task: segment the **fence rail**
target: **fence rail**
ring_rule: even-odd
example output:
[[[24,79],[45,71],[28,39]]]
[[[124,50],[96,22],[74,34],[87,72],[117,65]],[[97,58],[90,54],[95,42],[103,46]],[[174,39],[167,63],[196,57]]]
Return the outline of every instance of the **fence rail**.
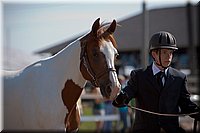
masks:
[[[106,115],[101,116],[103,115],[82,115],[81,118],[81,122],[89,122],[104,121],[119,121],[120,119],[120,117],[118,113],[117,114],[115,113],[116,114]],[[99,98],[101,99],[102,97],[102,99],[104,98],[100,95],[94,94],[83,94],[82,96],[81,94],[81,99],[92,99],[90,100]]]
[[[81,116],[81,122],[91,122],[96,121],[94,122],[99,121],[119,121],[120,119],[119,115],[117,114],[113,114],[111,115],[103,115],[105,116],[97,115],[83,116]]]

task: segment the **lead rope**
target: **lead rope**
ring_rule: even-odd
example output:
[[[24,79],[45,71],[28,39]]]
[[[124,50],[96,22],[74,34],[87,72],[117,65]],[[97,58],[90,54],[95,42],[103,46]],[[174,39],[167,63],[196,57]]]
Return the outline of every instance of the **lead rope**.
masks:
[[[147,113],[161,116],[182,116],[193,115],[198,113],[200,112],[196,112],[184,114],[171,114],[163,113],[159,113],[151,111],[146,110],[132,106],[128,105],[126,106],[132,109],[133,109]]]
[[[133,109],[147,113],[161,116],[168,116],[172,117],[177,116],[184,116],[193,115],[199,113],[199,112],[190,113],[186,114],[174,114],[160,113],[155,112],[146,110],[132,106],[128,105],[126,106],[132,109]],[[198,120],[194,119],[193,129],[193,133],[197,133],[197,121]]]

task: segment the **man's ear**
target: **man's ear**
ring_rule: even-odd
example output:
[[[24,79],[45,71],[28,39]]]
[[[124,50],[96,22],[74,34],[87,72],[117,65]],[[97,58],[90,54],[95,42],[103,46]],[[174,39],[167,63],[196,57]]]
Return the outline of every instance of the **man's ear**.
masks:
[[[151,51],[151,55],[154,61],[155,61],[157,55],[157,51],[153,50]]]

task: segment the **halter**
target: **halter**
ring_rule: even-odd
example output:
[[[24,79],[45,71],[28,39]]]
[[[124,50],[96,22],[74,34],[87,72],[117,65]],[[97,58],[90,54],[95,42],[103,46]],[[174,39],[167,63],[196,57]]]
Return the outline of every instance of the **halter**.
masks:
[[[116,72],[116,69],[114,68],[108,68],[105,72],[98,74],[100,75],[95,74],[95,73],[91,66],[89,62],[88,56],[86,48],[86,43],[82,43],[81,48],[81,54],[80,59],[82,63],[83,61],[83,65],[84,65],[86,69],[88,74],[89,74],[92,79],[93,80],[89,82],[91,82],[93,86],[98,87],[101,85],[99,83],[98,80],[107,73],[111,71]]]

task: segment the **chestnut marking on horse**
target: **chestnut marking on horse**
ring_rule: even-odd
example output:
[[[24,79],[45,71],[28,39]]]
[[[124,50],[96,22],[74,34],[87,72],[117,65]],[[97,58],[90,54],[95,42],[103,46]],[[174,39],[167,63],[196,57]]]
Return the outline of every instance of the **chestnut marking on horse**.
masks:
[[[77,106],[76,103],[78,101],[78,97],[79,98],[82,91],[82,89],[71,80],[67,80],[67,83],[66,81],[65,86],[63,90],[62,91],[62,97],[64,104],[70,112],[68,112],[66,113],[65,122],[66,126],[68,131],[76,130],[80,124],[80,116],[78,108],[75,106]]]
[[[91,32],[73,42],[54,56],[44,59],[30,65],[24,69],[10,75],[5,76],[3,80],[4,86],[4,130],[43,130],[59,130],[63,131],[65,127],[68,132],[77,131],[80,123],[80,115],[76,103],[87,80],[91,81],[95,86],[99,86],[103,96],[108,99],[113,99],[117,94],[120,89],[120,86],[114,66],[114,58],[117,53],[116,44],[112,35],[116,27],[116,23],[115,19],[107,28],[99,24],[99,18],[93,24]]]

